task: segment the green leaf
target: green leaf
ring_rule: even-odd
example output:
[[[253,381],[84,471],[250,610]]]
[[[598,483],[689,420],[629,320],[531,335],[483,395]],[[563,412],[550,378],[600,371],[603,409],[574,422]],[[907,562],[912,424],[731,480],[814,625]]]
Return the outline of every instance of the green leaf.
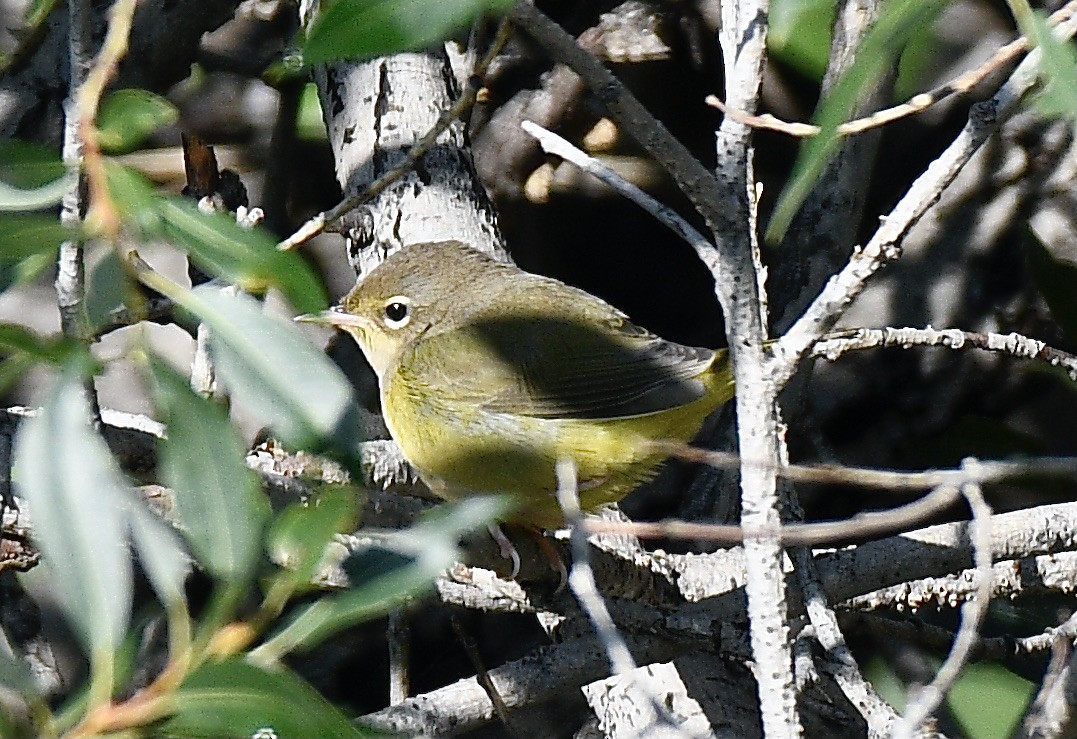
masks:
[[[122,89],[112,93],[102,101],[97,119],[98,141],[102,149],[108,153],[119,153],[133,150],[158,128],[175,123],[180,115],[174,105],[163,97],[142,89]]]
[[[57,0],[32,0],[27,6],[24,14],[24,18],[26,25],[32,28],[36,27],[42,23],[56,4]]]
[[[1038,73],[1042,87],[1035,96],[1035,105],[1038,112],[1046,118],[1058,118],[1077,119],[1077,52],[1072,41],[1063,41],[1053,34],[1042,11],[1033,11],[1027,16],[1028,22],[1021,24],[1022,33],[1030,37],[1041,54]]]
[[[169,526],[143,506],[131,506],[129,522],[133,544],[143,568],[159,600],[166,606],[174,607],[186,604],[184,585],[191,568],[191,561],[177,533]]]
[[[111,314],[116,310],[124,306],[128,294],[129,280],[116,250],[110,248],[93,267],[88,276],[85,299],[86,313],[92,327],[97,328],[109,325],[112,321]]]
[[[821,81],[827,68],[836,0],[775,0],[771,3],[767,39],[767,45],[770,55],[796,70],[809,79]]]
[[[195,202],[185,198],[156,196],[150,185],[140,176],[121,167],[114,166],[109,168],[109,182],[123,212],[132,219],[148,234],[166,239],[185,249],[193,261],[207,272],[236,284],[246,291],[261,292],[271,286],[280,290],[298,311],[309,312],[324,309],[327,303],[323,285],[310,266],[297,253],[277,251],[275,241],[262,229],[246,229],[239,226],[231,215],[220,213],[202,213]]]
[[[269,423],[284,444],[299,448],[331,448],[346,456],[356,455],[359,442],[369,440],[361,424],[352,388],[338,368],[321,352],[315,349],[295,327],[267,317],[258,303],[249,297],[230,295],[209,286],[202,286],[188,293],[171,297],[212,328],[210,346],[220,374],[239,401]]]
[[[308,32],[302,51],[305,63],[312,64],[347,58],[367,58],[405,50],[425,48],[448,37],[455,31],[472,23],[474,19],[485,14],[505,12],[513,5],[512,0],[338,0],[320,14]]]
[[[40,254],[47,254],[51,260],[61,244],[66,240],[79,238],[80,234],[77,230],[62,226],[55,217],[43,215],[13,215],[7,214],[0,218],[0,262],[16,262]]]
[[[0,291],[9,289],[14,286],[23,286],[35,281],[44,273],[55,265],[56,261],[54,253],[38,253],[20,260],[13,264],[5,264],[0,257]]]
[[[1015,674],[999,664],[987,663],[973,663],[965,666],[947,697],[947,705],[959,723],[965,736],[980,737],[1012,736],[1027,708],[1036,694],[1036,684]]]
[[[44,209],[57,204],[72,187],[77,177],[67,169],[54,151],[36,144],[18,140],[10,139],[0,143],[0,211],[23,211]]]
[[[298,107],[296,125],[296,135],[300,140],[322,142],[327,141],[327,134],[322,111],[316,87],[313,83],[306,83],[302,90]]]
[[[776,243],[783,237],[793,218],[839,144],[838,126],[849,118],[861,96],[876,83],[885,71],[892,67],[911,36],[926,27],[945,4],[945,0],[894,0],[884,4],[881,16],[865,37],[857,53],[855,62],[842,76],[818,107],[814,121],[821,129],[819,134],[806,140],[802,146],[790,177],[779,197],[766,232],[766,241]]]
[[[36,188],[47,184],[65,175],[67,169],[55,150],[38,144],[18,139],[0,140],[0,180],[20,188]]]
[[[81,346],[73,340],[63,337],[45,339],[23,326],[15,324],[0,323],[0,347],[11,351],[22,352],[38,360],[54,364],[61,364],[71,360],[76,354],[86,354]],[[76,362],[89,361],[88,354],[84,360],[80,357]]]
[[[77,375],[65,373],[38,415],[24,421],[17,432],[14,449],[16,489],[30,504],[35,523],[36,539],[53,581],[57,602],[93,660],[111,659],[127,626],[131,610],[132,568],[127,545],[125,511],[134,495],[116,467],[102,438],[91,429],[84,391]]]
[[[203,664],[185,680],[174,696],[175,713],[156,729],[155,735],[175,737],[249,737],[258,735],[259,730],[271,730],[277,737],[353,737],[374,736],[353,725],[342,713],[306,683],[289,671],[283,669],[268,671],[238,659],[231,660]]]
[[[48,208],[59,203],[74,184],[76,179],[74,175],[62,177],[46,185],[31,189],[23,189],[17,188],[0,181],[0,211],[33,211]]]
[[[359,492],[356,488],[348,486],[325,486],[319,490],[317,496],[306,504],[296,503],[289,506],[275,520],[268,537],[268,547],[272,560],[288,568],[295,583],[304,584],[310,581],[323,557],[325,549],[335,534],[354,530],[357,523],[360,503]]]
[[[194,393],[184,378],[160,358],[150,357],[150,366],[154,378],[155,400],[167,419],[168,435],[160,447],[160,470],[165,481],[174,491],[177,517],[199,561],[216,579],[244,583],[252,576],[260,555],[262,529],[269,513],[269,506],[255,475],[245,464],[245,448],[222,408]]]
[[[322,598],[297,612],[280,631],[254,652],[257,659],[274,662],[289,652],[311,648],[335,632],[383,615],[429,589],[434,579],[460,557],[457,542],[463,534],[494,520],[508,510],[508,501],[497,497],[475,497],[440,507],[431,519],[410,529],[388,534],[380,546],[371,546],[366,551],[353,554],[345,565],[354,587],[343,593]]]

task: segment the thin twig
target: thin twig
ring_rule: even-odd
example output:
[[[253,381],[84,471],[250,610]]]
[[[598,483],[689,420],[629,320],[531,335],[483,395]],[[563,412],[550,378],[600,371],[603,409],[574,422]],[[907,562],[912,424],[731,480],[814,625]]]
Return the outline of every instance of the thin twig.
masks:
[[[923,621],[902,619],[868,613],[847,613],[839,617],[846,629],[866,634],[880,641],[900,640],[918,644],[933,649],[947,650],[953,643],[954,635],[952,631]],[[1048,628],[1041,633],[1025,637],[1002,636],[980,638],[970,657],[974,660],[999,661],[1014,657],[1029,656],[1050,650],[1058,640],[1071,641],[1077,638],[1077,611],[1061,625]]]
[[[674,520],[654,522],[624,522],[587,519],[581,524],[588,534],[630,534],[642,539],[670,539],[708,541],[725,544],[738,544],[761,539],[773,539],[787,546],[811,546],[832,545],[852,539],[862,540],[905,530],[943,512],[961,497],[955,487],[941,486],[928,495],[913,502],[887,511],[862,513],[841,521],[817,523],[790,523],[756,527],[745,525],[713,524]]]
[[[581,525],[582,515],[578,494],[577,468],[570,459],[559,459],[556,465],[557,487],[557,499],[570,529],[570,541],[573,559],[567,582],[577,601],[592,623],[596,633],[606,652],[613,674],[631,680],[637,666],[627,645],[621,635],[598,589],[591,563],[591,550],[585,530]],[[641,721],[646,725],[662,724],[663,734],[675,737],[682,735],[668,711],[651,691],[645,681],[633,680],[635,686],[651,703],[651,711],[645,711]]]
[[[398,164],[367,185],[364,189],[304,223],[296,232],[278,244],[278,250],[287,251],[300,246],[321,233],[331,224],[359,206],[376,197],[403,175],[412,170],[417,162],[436,145],[438,139],[450,125],[474,105],[484,75],[492,62],[511,36],[513,30],[507,17],[501,23],[490,48],[475,67],[474,73],[453,105],[443,112],[432,128],[418,141],[408,149],[407,153]]]
[[[712,230],[723,233],[729,232],[733,226],[727,208],[725,194],[713,174],[696,159],[685,146],[674,137],[606,67],[557,24],[526,0],[518,0],[510,14],[513,23],[543,48],[553,59],[566,65],[580,76],[602,104],[620,124],[624,131],[646,149],[655,160],[668,171],[676,184],[702,215]],[[718,262],[718,248],[712,248],[701,258],[713,272]]]
[[[704,236],[671,208],[662,204],[638,187],[595,158],[588,155],[560,136],[531,121],[526,120],[521,123],[523,130],[537,140],[544,152],[555,155],[569,162],[608,185],[616,191],[639,206],[699,251],[714,247]]]
[[[950,145],[913,184],[863,248],[856,250],[844,268],[827,282],[822,291],[774,348],[773,375],[782,387],[793,375],[800,358],[832,327],[847,307],[864,289],[868,280],[886,263],[901,257],[901,243],[908,232],[941,197],[946,189],[990,135],[996,131],[1000,121],[1012,113],[1020,99],[1035,83],[1040,57],[1037,49],[1023,61],[992,99],[972,106],[966,126]],[[1059,23],[1054,32],[1057,38],[1067,39],[1077,32],[1077,22],[1071,17]]]
[[[395,609],[389,613],[387,625],[387,636],[389,663],[389,701],[390,705],[402,702],[410,693],[410,683],[408,670],[410,658],[410,632],[404,611],[400,609]]]
[[[474,641],[466,631],[458,618],[454,615],[450,619],[451,625],[456,636],[463,647],[476,672],[476,679],[488,697],[498,718],[511,736],[515,735],[506,705],[490,677],[489,673]],[[403,699],[395,701],[390,699],[390,704],[400,703]]]
[[[1003,334],[991,332],[971,332],[958,329],[908,328],[869,329],[863,328],[829,334],[816,343],[811,351],[811,355],[833,361],[846,352],[884,347],[910,348],[914,346],[933,346],[960,350],[970,347],[986,351],[1004,353],[1019,358],[1034,359],[1064,369],[1072,380],[1077,381],[1077,356],[1050,346],[1043,342],[1017,333]]]
[[[917,94],[903,103],[839,125],[836,130],[837,135],[844,136],[859,134],[925,111],[951,97],[965,95],[971,92],[988,77],[1016,60],[1031,48],[1027,37],[1022,36],[1003,46],[981,65],[929,91]],[[738,122],[758,130],[768,130],[799,138],[818,136],[822,129],[816,125],[781,120],[771,114],[753,115],[730,107],[714,95],[707,95],[705,102]],[[1077,2],[1070,2],[1047,18],[1048,26],[1054,27],[1077,14]]]
[[[922,724],[941,704],[970,657],[979,639],[979,629],[987,613],[992,589],[992,565],[991,510],[984,499],[979,485],[969,484],[962,487],[962,493],[968,502],[972,516],[971,537],[976,573],[976,596],[963,605],[961,624],[951,651],[931,682],[916,694],[907,707],[901,721],[894,729],[895,739],[911,739]],[[968,459],[964,466],[975,468],[976,462]]]
[[[829,603],[818,575],[812,555],[807,547],[796,547],[791,552],[809,620],[814,630],[815,636],[829,658],[833,677],[850,702],[863,717],[868,727],[868,736],[874,739],[882,739],[889,735],[889,729],[898,718],[896,711],[880,697],[873,687],[863,676],[839,626],[837,616]]]
[[[1073,639],[1074,628],[1077,624],[1076,612],[1059,629],[1069,627],[1066,633],[1055,638],[1051,643],[1052,655],[1039,691],[1029,707],[1019,729],[1014,735],[1015,739],[1055,739],[1059,737],[1073,737],[1077,731],[1077,652],[1074,648]]]

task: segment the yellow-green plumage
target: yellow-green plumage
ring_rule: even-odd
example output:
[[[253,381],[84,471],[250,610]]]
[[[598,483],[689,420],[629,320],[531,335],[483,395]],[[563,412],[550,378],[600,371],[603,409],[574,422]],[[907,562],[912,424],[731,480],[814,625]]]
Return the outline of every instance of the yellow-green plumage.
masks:
[[[732,375],[726,352],[688,347],[668,342],[632,324],[622,313],[588,293],[494,260],[461,244],[451,242],[411,247],[393,255],[358,283],[345,299],[340,312],[324,314],[323,320],[351,332],[378,374],[386,423],[405,456],[438,494],[449,499],[473,493],[509,493],[519,504],[511,520],[540,527],[554,527],[563,520],[555,498],[555,463],[560,457],[572,458],[577,465],[582,508],[588,510],[619,499],[655,475],[665,458],[646,443],[651,440],[690,441],[707,415],[733,397]]]

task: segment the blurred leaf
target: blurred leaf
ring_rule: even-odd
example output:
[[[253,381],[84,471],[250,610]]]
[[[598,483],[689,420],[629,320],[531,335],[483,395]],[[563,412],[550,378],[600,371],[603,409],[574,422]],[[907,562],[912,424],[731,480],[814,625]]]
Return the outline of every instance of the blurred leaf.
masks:
[[[352,388],[338,368],[293,326],[267,317],[258,303],[249,297],[229,295],[209,286],[202,286],[190,292],[170,297],[212,328],[210,346],[220,374],[238,400],[268,422],[286,445],[301,448],[332,448],[346,456],[355,455],[360,441],[365,441]]]
[[[0,256],[0,291],[6,290],[12,287],[26,285],[36,280],[44,273],[55,265],[56,261],[55,254],[51,252],[35,254],[17,261],[13,264],[6,264]]]
[[[57,602],[94,661],[111,659],[129,622],[132,591],[132,567],[127,547],[125,507],[133,501],[133,494],[115,465],[104,442],[90,427],[89,411],[80,379],[70,372],[64,374],[38,415],[22,422],[16,435],[14,481],[19,494],[29,502],[35,521],[36,540],[54,583]]]
[[[1035,285],[1047,304],[1053,317],[1070,341],[1077,341],[1077,266],[1069,262],[1056,259],[1039,238],[1034,229],[1028,228],[1025,233],[1024,245],[1031,276]]]
[[[36,359],[55,364],[63,363],[71,360],[76,355],[84,352],[83,348],[75,341],[62,337],[45,339],[23,326],[15,324],[0,323],[0,349],[4,349],[22,352]],[[84,361],[89,362],[88,355]]]
[[[258,735],[259,730],[269,729],[278,737],[352,737],[374,736],[356,727],[337,709],[305,682],[289,671],[282,669],[268,671],[238,659],[203,664],[185,680],[174,696],[175,713],[156,729],[155,735],[182,737],[249,737]]]
[[[129,521],[133,544],[143,568],[161,604],[171,607],[185,606],[186,600],[184,585],[192,566],[189,556],[176,532],[144,506],[131,506]]]
[[[864,38],[853,64],[841,77],[817,109],[814,121],[821,129],[819,134],[806,140],[802,146],[790,177],[779,197],[766,232],[766,241],[774,244],[783,238],[793,218],[839,144],[838,126],[849,118],[858,101],[895,62],[910,37],[919,30],[926,28],[945,4],[945,0],[894,0],[884,4],[881,16]]]
[[[1035,101],[1036,109],[1044,116],[1050,118],[1066,118],[1072,120],[1077,119],[1077,52],[1072,41],[1064,41],[1057,38],[1052,32],[1043,13],[1038,11],[1031,13],[1029,27],[1021,30],[1030,36],[1042,55],[1039,64],[1039,75],[1043,88],[1036,94]]]
[[[51,260],[60,244],[66,240],[79,238],[80,234],[75,230],[61,225],[55,217],[44,215],[12,215],[8,214],[0,218],[0,262],[15,262],[37,254],[48,254]]]
[[[0,139],[0,180],[20,188],[33,188],[45,185],[65,175],[66,167],[55,150],[38,144],[18,139]]]
[[[147,234],[164,238],[187,250],[192,260],[206,271],[238,285],[246,291],[260,292],[271,286],[280,290],[298,310],[305,312],[321,310],[327,305],[324,287],[312,269],[297,253],[277,251],[275,240],[262,230],[241,228],[230,215],[222,213],[201,213],[194,201],[186,198],[157,196],[145,178],[121,167],[113,166],[109,170],[109,183],[122,211],[137,222]]]
[[[280,563],[291,571],[293,582],[304,584],[310,581],[323,557],[325,549],[335,534],[354,530],[357,523],[360,503],[359,491],[355,487],[341,486],[327,486],[320,489],[317,496],[306,505],[298,503],[290,505],[275,519],[268,538],[268,546],[273,560]]]
[[[255,652],[256,658],[274,662],[291,651],[309,649],[335,632],[384,615],[404,602],[428,590],[434,579],[459,558],[458,539],[464,534],[495,519],[507,510],[507,500],[494,497],[478,497],[440,506],[433,518],[407,530],[389,533],[381,544],[353,554],[345,564],[353,585],[347,592],[322,598],[298,611],[281,630]]]
[[[985,662],[965,665],[960,676],[951,689],[947,701],[948,706],[965,731],[965,736],[982,737],[995,737],[1012,736],[1028,705],[1035,695],[1035,684],[1016,675],[999,665]]]
[[[192,257],[209,271],[235,283],[245,290],[261,291],[270,286],[278,288],[297,310],[305,312],[324,309],[327,303],[324,287],[310,266],[297,253],[277,251],[275,240],[262,230],[240,228],[229,214],[201,214],[195,203],[187,199],[173,198],[161,201],[160,207],[166,234],[179,244],[187,248]]]
[[[62,177],[38,188],[28,189],[17,188],[0,181],[0,211],[34,211],[48,208],[59,203],[75,182],[75,175]]]
[[[312,64],[341,59],[367,58],[407,50],[422,49],[446,38],[458,29],[468,26],[479,16],[507,11],[513,4],[512,0],[338,0],[320,13],[308,33],[302,51],[305,63]]]
[[[85,302],[87,316],[94,329],[110,325],[112,312],[124,306],[125,299],[129,288],[129,279],[115,250],[109,249],[92,269],[87,279]]]
[[[0,361],[0,395],[11,389],[35,364],[34,359],[21,352],[16,352]]]
[[[122,89],[109,94],[102,102],[97,118],[98,142],[106,153],[118,153],[133,150],[158,128],[178,121],[178,110],[167,99],[143,89]]]
[[[771,3],[767,39],[768,52],[777,59],[811,80],[822,81],[828,63],[836,0],[775,0]]]
[[[1077,53],[1072,42],[1059,39],[1053,34],[1042,11],[1032,9],[1028,0],[1006,0],[1020,31],[1040,53],[1038,72],[1040,87],[1035,96],[1035,107],[1042,116],[1049,118],[1060,118],[1077,119]]]
[[[56,4],[57,0],[32,0],[27,6],[24,13],[24,20],[27,26],[31,27],[35,27],[42,23]]]
[[[157,203],[161,198],[157,195],[151,182],[142,175],[130,168],[119,165],[113,162],[107,162],[107,182],[112,196],[121,214],[133,220],[142,229],[152,235],[160,234],[162,227],[160,215],[157,211]]]
[[[167,418],[168,436],[161,444],[160,469],[166,484],[174,490],[176,514],[198,560],[216,579],[245,583],[252,575],[260,555],[262,529],[269,513],[268,502],[262,493],[256,475],[244,464],[245,450],[241,440],[221,407],[193,392],[185,379],[160,358],[150,356],[150,365],[154,380],[155,400]]]
[[[301,141],[327,141],[327,134],[317,89],[313,83],[306,83],[303,87],[298,108],[296,126],[296,135]]]

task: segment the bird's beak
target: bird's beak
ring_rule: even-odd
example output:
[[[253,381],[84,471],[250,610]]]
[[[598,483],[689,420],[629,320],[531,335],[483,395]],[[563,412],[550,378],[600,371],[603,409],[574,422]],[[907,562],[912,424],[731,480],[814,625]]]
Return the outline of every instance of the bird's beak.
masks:
[[[350,328],[363,328],[364,325],[361,319],[350,313],[345,312],[341,306],[334,306],[333,308],[319,313],[306,314],[295,317],[296,322],[310,323],[335,327],[343,329]]]

